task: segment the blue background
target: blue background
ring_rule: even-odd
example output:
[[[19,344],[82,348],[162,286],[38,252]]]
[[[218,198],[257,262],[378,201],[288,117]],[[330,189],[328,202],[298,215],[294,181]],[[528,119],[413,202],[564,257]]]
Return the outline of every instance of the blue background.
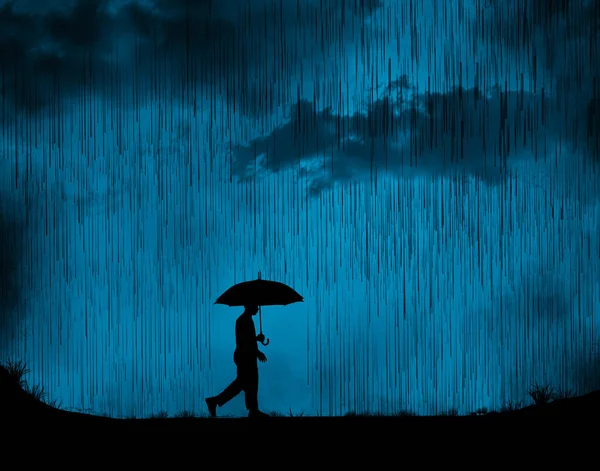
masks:
[[[269,361],[260,365],[260,405],[266,411],[335,415],[352,411],[438,413],[455,408],[466,414],[481,407],[498,408],[507,400],[527,402],[526,388],[537,382],[582,393],[600,387],[598,356],[600,318],[599,145],[598,2],[424,0],[236,1],[5,1],[0,2],[1,122],[0,145],[0,208],[2,212],[1,357],[28,361],[31,382],[39,382],[66,408],[81,408],[118,417],[205,411],[204,397],[216,394],[233,379],[234,320],[242,310],[212,304],[231,284],[261,276],[289,284],[306,298],[303,304],[263,308],[263,330],[272,343],[263,349]],[[241,395],[218,413],[245,414]]]

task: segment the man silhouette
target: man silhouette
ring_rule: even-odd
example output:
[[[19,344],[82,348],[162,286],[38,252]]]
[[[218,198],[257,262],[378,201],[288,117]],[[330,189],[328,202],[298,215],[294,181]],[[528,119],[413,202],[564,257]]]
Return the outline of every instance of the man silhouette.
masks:
[[[217,396],[206,398],[206,403],[211,416],[215,418],[217,406],[221,407],[244,390],[246,408],[249,412],[249,417],[263,417],[268,415],[258,410],[258,367],[257,360],[266,363],[267,359],[263,352],[258,350],[257,341],[264,342],[264,336],[261,332],[257,337],[254,323],[251,317],[258,313],[258,306],[248,305],[236,321],[235,329],[236,341],[236,348],[234,352],[234,362],[237,368],[237,377],[227,388]]]

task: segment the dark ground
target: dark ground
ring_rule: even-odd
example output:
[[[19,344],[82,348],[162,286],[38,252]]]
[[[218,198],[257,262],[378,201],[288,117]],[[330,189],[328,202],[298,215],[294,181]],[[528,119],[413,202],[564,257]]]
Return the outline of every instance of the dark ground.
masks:
[[[142,432],[163,431],[186,432],[241,432],[267,428],[271,431],[296,431],[304,429],[319,433],[334,431],[364,433],[370,430],[388,430],[394,426],[398,431],[413,430],[415,426],[425,425],[431,431],[431,425],[439,426],[464,424],[477,426],[496,425],[525,421],[529,422],[535,417],[552,419],[569,418],[576,419],[579,424],[589,423],[592,427],[600,417],[600,391],[573,398],[556,400],[544,405],[532,405],[515,411],[464,416],[356,416],[330,417],[272,417],[261,419],[235,418],[168,418],[118,419],[61,410],[53,407],[37,399],[30,393],[25,391],[21,385],[8,375],[7,370],[0,366],[0,424],[27,428],[41,425],[65,428],[75,427],[79,429],[88,426],[105,431],[138,431]]]

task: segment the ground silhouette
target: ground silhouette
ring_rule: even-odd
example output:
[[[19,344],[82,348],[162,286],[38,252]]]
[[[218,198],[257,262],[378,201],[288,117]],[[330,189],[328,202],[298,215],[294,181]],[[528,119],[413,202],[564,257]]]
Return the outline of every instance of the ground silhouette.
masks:
[[[580,396],[557,400],[544,404],[532,405],[519,409],[466,415],[422,416],[403,414],[393,416],[350,414],[338,417],[274,416],[259,419],[247,418],[174,417],[129,418],[121,419],[63,410],[48,404],[41,400],[36,393],[4,366],[0,366],[0,423],[11,428],[30,427],[34,425],[42,425],[80,428],[87,426],[113,431],[240,432],[266,428],[277,431],[307,429],[320,432],[334,431],[363,433],[369,430],[386,430],[390,427],[398,427],[399,433],[407,432],[417,426],[424,425],[429,429],[432,423],[442,426],[447,425],[453,427],[458,424],[464,423],[476,426],[496,425],[500,422],[528,421],[536,417],[557,419],[568,418],[588,420],[600,417],[600,391]]]

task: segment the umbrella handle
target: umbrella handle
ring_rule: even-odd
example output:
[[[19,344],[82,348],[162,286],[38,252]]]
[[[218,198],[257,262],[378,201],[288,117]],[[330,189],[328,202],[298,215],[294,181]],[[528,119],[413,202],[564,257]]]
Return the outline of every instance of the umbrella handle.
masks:
[[[262,312],[260,304],[259,306],[259,311],[260,329],[260,334],[263,335],[262,328]],[[267,346],[270,342],[269,338],[260,342],[262,345]],[[260,278],[260,271],[259,273],[259,280]]]

